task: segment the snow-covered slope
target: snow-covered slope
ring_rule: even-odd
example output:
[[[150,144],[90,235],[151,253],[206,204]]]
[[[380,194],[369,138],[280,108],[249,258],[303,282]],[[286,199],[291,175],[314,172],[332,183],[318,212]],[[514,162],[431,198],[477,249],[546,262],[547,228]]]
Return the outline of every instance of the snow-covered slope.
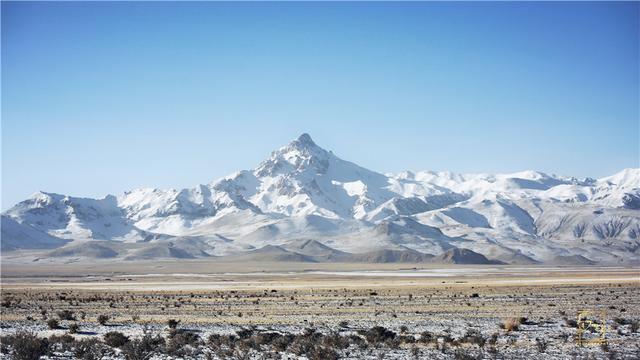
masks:
[[[133,226],[131,222],[124,214],[117,201],[115,196],[109,195],[102,199],[96,199],[79,198],[50,193],[38,192],[28,199],[7,210],[4,215],[22,224],[28,224],[34,228],[53,236],[64,239],[77,240],[96,239],[126,241],[140,241],[145,239],[149,234]]]
[[[111,246],[114,256],[132,260],[162,257],[187,258],[230,255],[236,258],[249,258],[248,254],[294,259],[393,259],[389,256],[346,256],[350,253],[381,254],[382,249],[405,255],[416,251],[437,256],[446,253],[463,253],[455,249],[467,249],[493,260],[514,263],[554,262],[560,257],[581,256],[600,263],[632,263],[640,261],[640,169],[627,169],[600,180],[563,177],[532,171],[509,174],[456,174],[448,172],[404,172],[398,175],[377,173],[344,160],[315,144],[308,134],[303,135],[275,151],[254,169],[241,171],[211,183],[184,190],[139,189],[97,200],[40,192],[3,213],[2,250],[63,247],[73,251],[58,251],[54,254],[96,254],[87,242],[101,240],[121,244]],[[296,244],[309,244],[315,244],[303,253],[290,253]],[[307,253],[313,249],[339,257]],[[412,255],[410,259],[431,259]]]
[[[2,215],[1,218],[1,248],[3,251],[7,251],[19,249],[49,249],[62,246],[69,241],[54,237],[44,232],[38,230],[27,224],[21,224],[6,216]]]

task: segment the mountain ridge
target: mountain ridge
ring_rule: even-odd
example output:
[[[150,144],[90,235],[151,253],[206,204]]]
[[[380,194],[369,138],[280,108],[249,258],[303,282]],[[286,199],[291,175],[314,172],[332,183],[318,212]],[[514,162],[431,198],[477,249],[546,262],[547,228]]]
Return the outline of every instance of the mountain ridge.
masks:
[[[118,196],[108,195],[101,200],[40,192],[2,213],[2,252],[24,249],[82,247],[83,242],[100,240],[122,243],[119,252],[107,254],[126,259],[165,257],[185,258],[231,256],[249,258],[248,254],[270,246],[281,247],[281,254],[267,253],[277,259],[328,261],[359,258],[348,254],[371,254],[358,259],[426,259],[430,256],[447,261],[468,251],[479,254],[474,261],[552,263],[563,257],[584,263],[616,264],[640,262],[640,169],[631,168],[601,179],[562,177],[534,171],[525,171],[509,174],[455,174],[450,172],[408,171],[395,175],[378,173],[344,160],[317,145],[308,134],[303,134],[288,144],[274,151],[253,170],[243,170],[209,183],[182,190],[135,189]],[[300,254],[291,248],[302,239],[315,239],[314,248],[321,253],[323,245],[336,252],[332,254]],[[56,253],[85,254],[100,253],[95,248]],[[171,248],[158,243],[174,242]],[[457,256],[438,257],[448,252]]]

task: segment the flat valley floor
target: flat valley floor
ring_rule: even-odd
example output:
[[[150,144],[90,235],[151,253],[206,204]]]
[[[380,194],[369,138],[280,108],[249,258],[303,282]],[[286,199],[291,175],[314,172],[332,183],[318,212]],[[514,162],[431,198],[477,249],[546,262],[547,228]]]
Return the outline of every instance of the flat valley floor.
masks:
[[[22,265],[9,262],[2,263],[2,302],[0,323],[3,340],[1,357],[5,359],[19,358],[16,348],[27,334],[48,339],[45,358],[56,359],[324,359],[636,359],[640,358],[640,269],[623,267],[427,266],[423,264],[342,264],[266,263],[240,264],[217,262],[189,262],[85,263]],[[119,341],[113,341],[113,332],[123,333]]]

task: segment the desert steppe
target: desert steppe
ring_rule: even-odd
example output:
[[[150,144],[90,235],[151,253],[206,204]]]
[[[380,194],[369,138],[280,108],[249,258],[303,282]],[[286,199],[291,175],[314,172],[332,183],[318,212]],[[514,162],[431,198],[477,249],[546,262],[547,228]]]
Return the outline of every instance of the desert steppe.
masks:
[[[2,295],[1,322],[3,359],[21,358],[15,349],[19,344],[41,341],[37,345],[52,359],[172,359],[176,358],[219,359],[510,359],[525,358],[548,359],[636,359],[640,357],[640,273],[637,268],[623,267],[463,266],[457,265],[389,264],[230,263],[206,261],[175,262],[163,261],[112,264],[105,262],[49,263],[22,265],[5,261],[2,265]]]

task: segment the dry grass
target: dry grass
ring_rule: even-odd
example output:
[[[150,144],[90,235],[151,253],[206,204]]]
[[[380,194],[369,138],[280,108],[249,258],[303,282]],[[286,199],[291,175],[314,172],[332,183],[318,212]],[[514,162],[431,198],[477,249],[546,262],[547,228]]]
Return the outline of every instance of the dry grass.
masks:
[[[516,318],[512,317],[511,318],[507,318],[503,320],[501,324],[501,328],[508,332],[517,331],[518,331],[520,326],[522,323],[520,318]]]
[[[432,322],[448,320],[453,316],[463,319],[489,319],[495,324],[497,319],[506,319],[518,315],[537,321],[544,319],[562,321],[561,312],[571,321],[579,308],[595,308],[604,304],[615,308],[607,314],[612,318],[638,319],[637,305],[640,288],[636,283],[604,284],[499,286],[479,285],[450,281],[430,286],[420,284],[399,286],[395,280],[376,279],[375,287],[357,286],[356,281],[350,286],[329,286],[332,282],[325,282],[325,287],[313,288],[297,287],[298,278],[288,284],[281,278],[277,288],[243,289],[184,291],[136,291],[77,289],[61,289],[56,287],[15,288],[3,289],[3,298],[16,305],[0,308],[0,321],[28,321],[27,316],[36,321],[43,321],[32,315],[44,312],[49,316],[58,312],[74,314],[75,318],[83,321],[120,324],[167,324],[169,319],[178,319],[187,324],[284,325],[288,324],[297,325],[312,322],[341,326],[365,322],[389,320],[401,324],[409,325],[427,315]],[[504,326],[514,331],[516,326]],[[520,325],[520,318],[512,323]]]

